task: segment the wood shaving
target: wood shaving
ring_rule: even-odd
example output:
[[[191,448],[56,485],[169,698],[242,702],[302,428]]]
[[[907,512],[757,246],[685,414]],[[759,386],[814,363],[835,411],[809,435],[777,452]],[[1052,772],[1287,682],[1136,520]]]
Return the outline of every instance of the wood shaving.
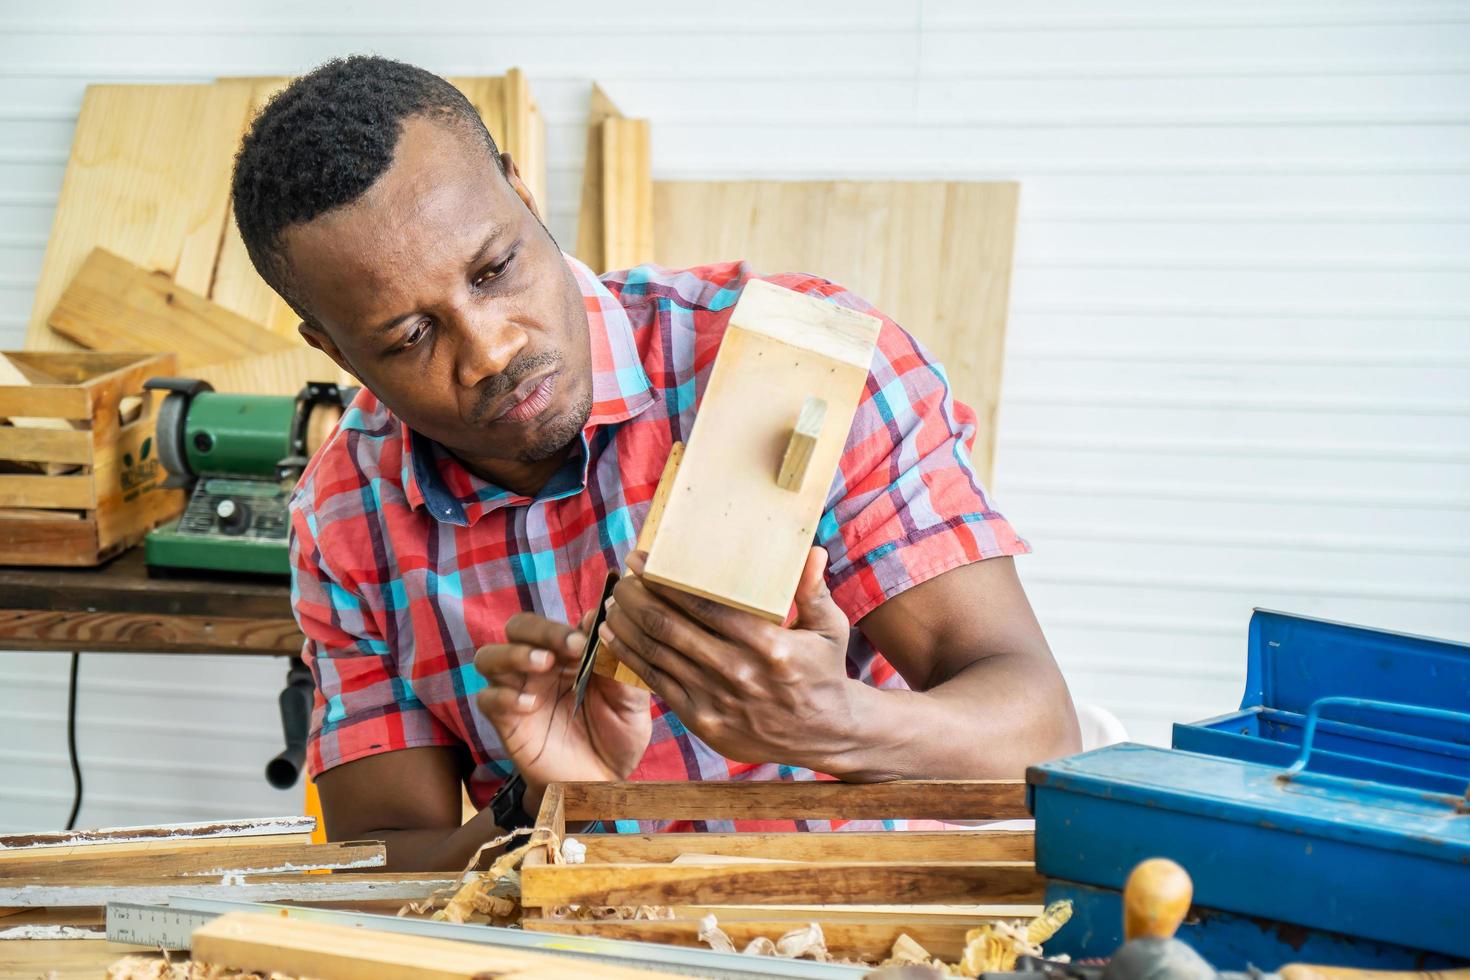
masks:
[[[810,923],[805,926],[787,932],[774,941],[767,937],[759,936],[752,939],[739,952],[745,955],[773,956],[790,959],[809,959],[819,962],[828,962],[832,959],[827,949],[822,928],[816,923]],[[733,953],[737,951],[733,941],[718,925],[717,917],[712,913],[701,918],[697,939],[704,942],[716,951]]]
[[[906,934],[901,934],[895,942],[888,958],[880,965],[885,967],[911,965],[931,967],[953,976],[976,977],[985,972],[1011,972],[1021,955],[1043,956],[1042,943],[1050,939],[1071,917],[1073,909],[1069,899],[1048,905],[1043,913],[1028,923],[1017,920],[987,923],[966,932],[966,947],[959,963],[949,964],[933,956],[920,944]]]
[[[459,877],[459,885],[452,895],[447,895],[447,890],[436,891],[421,901],[409,902],[397,911],[399,916],[421,916],[430,913],[433,920],[461,923],[476,921],[504,924],[513,921],[519,909],[520,881],[518,867],[524,857],[532,848],[554,842],[554,834],[522,827],[486,843],[476,850]],[[523,845],[500,854],[487,871],[481,872],[475,870],[484,852],[507,844],[516,838],[528,835],[530,839]],[[558,849],[554,847],[550,849],[554,855]],[[485,918],[476,920],[476,914]]]
[[[214,964],[199,963],[191,960],[171,961],[166,953],[163,957],[136,955],[125,956],[109,966],[105,975],[107,980],[311,980],[305,977],[296,977],[276,972],[263,973],[239,970]]]
[[[553,907],[550,911],[548,918],[582,921],[652,920],[676,918],[672,907],[643,905],[637,906],[607,906],[573,905]]]

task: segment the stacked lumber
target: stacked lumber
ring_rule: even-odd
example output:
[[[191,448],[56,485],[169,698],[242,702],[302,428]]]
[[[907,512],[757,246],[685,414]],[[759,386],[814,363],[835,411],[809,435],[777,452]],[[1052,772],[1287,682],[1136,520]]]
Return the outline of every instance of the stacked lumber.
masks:
[[[451,876],[356,873],[385,864],[384,845],[369,841],[312,844],[313,818],[285,817],[67,832],[0,836],[0,939],[92,939],[103,935],[104,908],[108,901],[163,902],[172,896],[257,901],[288,901],[307,904],[378,902],[392,909],[455,883]]]
[[[524,928],[535,931],[702,946],[707,916],[712,914],[736,946],[818,924],[831,955],[874,962],[887,956],[900,935],[906,934],[935,955],[954,961],[964,952],[967,932],[985,922],[1040,914],[1045,883],[1033,866],[1033,832],[991,828],[865,832],[631,834],[575,833],[579,847],[563,849],[569,824],[598,820],[853,820],[996,821],[1028,818],[1021,781],[905,781],[868,785],[820,782],[724,783],[569,783],[549,786],[532,840],[543,842],[526,853],[519,874]],[[580,851],[581,860],[572,864],[565,857]]]
[[[295,395],[308,380],[351,382],[329,358],[304,344],[296,314],[254,271],[230,212],[229,193],[233,158],[254,116],[289,78],[225,78],[208,85],[92,85],[86,91],[24,343],[28,350],[65,351],[84,349],[179,353],[181,371],[210,381],[218,390]],[[539,199],[545,184],[545,127],[524,75],[514,68],[504,76],[452,79],[473,103],[502,148],[512,154],[525,181]]]

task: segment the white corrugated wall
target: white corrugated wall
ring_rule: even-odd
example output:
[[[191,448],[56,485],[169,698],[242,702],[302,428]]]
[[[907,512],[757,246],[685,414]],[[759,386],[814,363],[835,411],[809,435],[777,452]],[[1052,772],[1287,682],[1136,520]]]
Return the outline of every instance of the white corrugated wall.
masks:
[[[205,81],[218,76],[296,73],[331,55],[372,50],[455,75],[525,68],[548,121],[550,226],[563,243],[573,242],[589,81],[599,80],[627,113],[652,119],[657,177],[1019,178],[1023,193],[995,490],[1002,508],[1037,547],[1021,571],[1076,696],[1112,707],[1141,739],[1165,741],[1169,722],[1230,709],[1240,697],[1246,620],[1253,604],[1469,640],[1470,628],[1470,3],[1381,0],[1009,4],[958,0],[615,4],[550,0],[534,5],[257,2],[229,7],[171,0],[66,2],[0,4],[0,347],[20,346],[83,89],[88,82]],[[278,746],[274,698],[285,671],[280,660],[95,655],[83,658],[80,739],[89,792],[83,825],[295,811],[299,795],[267,789],[259,769]],[[59,825],[71,796],[64,741],[65,657],[0,654],[0,829]]]

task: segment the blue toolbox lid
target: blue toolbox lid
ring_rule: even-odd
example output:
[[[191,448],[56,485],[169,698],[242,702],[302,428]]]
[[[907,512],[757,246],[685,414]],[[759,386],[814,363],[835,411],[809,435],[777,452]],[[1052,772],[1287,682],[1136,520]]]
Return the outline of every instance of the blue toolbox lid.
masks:
[[[1246,686],[1241,708],[1261,706],[1305,714],[1313,702],[1328,695],[1343,695],[1463,711],[1470,710],[1470,644],[1447,641],[1308,618],[1257,609],[1250,621]],[[1452,741],[1468,741],[1463,731]]]

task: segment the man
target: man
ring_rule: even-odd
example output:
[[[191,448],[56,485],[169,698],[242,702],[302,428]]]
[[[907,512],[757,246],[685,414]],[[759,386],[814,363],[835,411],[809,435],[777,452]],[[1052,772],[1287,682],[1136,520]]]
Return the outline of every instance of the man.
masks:
[[[391,868],[456,868],[505,826],[525,823],[549,781],[619,779],[1017,777],[1026,764],[1079,748],[1072,703],[1010,563],[1026,546],[990,506],[966,462],[974,415],[951,400],[943,373],[908,335],[886,318],[869,378],[786,629],[643,581],[633,543],[672,442],[687,438],[731,309],[753,271],[738,263],[681,271],[644,267],[599,278],[558,250],[508,155],[500,154],[470,104],[442,78],[393,60],[357,58],[329,63],[292,84],[256,119],[236,162],[233,210],[255,266],[303,319],[302,334],[366,387],[302,477],[292,504],[294,604],[318,687],[309,754],[331,837],[385,839]],[[604,637],[655,695],[597,676],[577,713],[569,689],[606,572],[630,570],[612,597]],[[877,312],[841,287],[807,275],[779,275],[772,282],[854,308]],[[483,810],[461,827],[460,784]]]

